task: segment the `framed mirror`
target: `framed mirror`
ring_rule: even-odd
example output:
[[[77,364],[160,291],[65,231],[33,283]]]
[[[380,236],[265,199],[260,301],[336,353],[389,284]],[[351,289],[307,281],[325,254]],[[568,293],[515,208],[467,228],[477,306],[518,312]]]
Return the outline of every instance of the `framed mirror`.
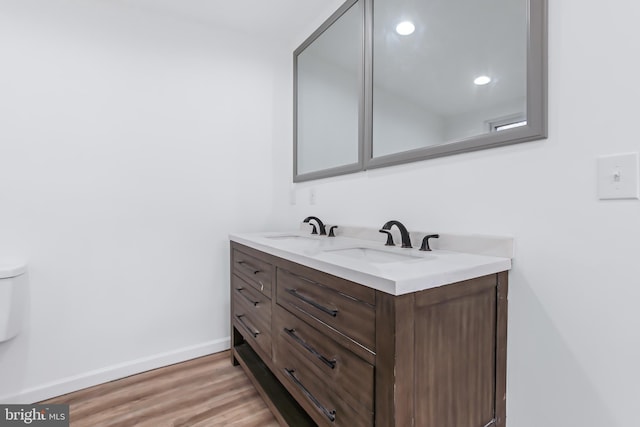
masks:
[[[372,5],[372,61],[370,139],[367,143],[365,168],[377,167],[538,139],[546,137],[546,44],[545,1],[538,0],[406,0],[400,3],[394,0],[373,0]]]
[[[364,55],[364,0],[347,2],[299,47],[294,54],[294,181],[301,181],[363,170],[363,133],[364,113],[363,109],[364,85],[363,79]]]
[[[403,0],[349,0],[294,53],[294,178],[295,182],[545,138],[547,134],[547,63],[547,0]]]

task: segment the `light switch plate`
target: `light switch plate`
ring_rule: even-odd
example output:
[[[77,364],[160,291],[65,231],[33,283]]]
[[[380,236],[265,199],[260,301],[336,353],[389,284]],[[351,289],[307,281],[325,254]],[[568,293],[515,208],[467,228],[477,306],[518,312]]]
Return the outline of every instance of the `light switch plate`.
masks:
[[[639,193],[638,153],[626,153],[617,155],[603,156],[598,158],[598,196],[600,200],[615,199],[639,199]]]

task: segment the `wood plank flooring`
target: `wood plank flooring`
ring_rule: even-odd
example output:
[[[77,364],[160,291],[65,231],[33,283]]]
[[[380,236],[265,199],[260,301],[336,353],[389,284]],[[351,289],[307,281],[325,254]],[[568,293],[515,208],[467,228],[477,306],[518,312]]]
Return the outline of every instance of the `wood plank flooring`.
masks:
[[[89,388],[48,400],[40,403],[70,404],[70,423],[72,427],[127,427],[131,426],[152,427],[203,427],[214,426],[275,427],[279,425],[241,368],[231,366],[229,350],[220,353],[169,366]]]

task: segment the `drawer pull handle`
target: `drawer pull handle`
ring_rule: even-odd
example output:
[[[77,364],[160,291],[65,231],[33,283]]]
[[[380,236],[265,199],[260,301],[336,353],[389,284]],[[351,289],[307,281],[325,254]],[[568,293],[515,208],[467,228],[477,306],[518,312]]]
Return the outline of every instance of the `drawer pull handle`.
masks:
[[[259,331],[255,331],[253,330],[244,322],[243,317],[245,317],[245,315],[236,315],[236,317],[239,322],[247,332],[249,332],[254,338],[258,338],[257,337],[260,333]]]
[[[241,287],[240,288],[236,288],[236,290],[238,293],[240,295],[247,301],[254,306],[258,306],[259,302],[260,301],[254,301],[247,296],[243,293],[241,292],[245,289]]]
[[[338,310],[332,309],[325,307],[309,298],[301,294],[295,289],[286,289],[286,292],[290,294],[296,298],[334,317],[336,317],[338,313]]]
[[[334,369],[337,363],[335,359],[329,359],[324,356],[307,343],[300,337],[296,334],[294,329],[283,328],[286,333],[295,341],[299,344],[309,352],[319,359],[319,360],[332,369]]]
[[[295,370],[285,368],[284,371],[291,379],[294,383],[313,404],[332,422],[334,422],[336,418],[336,411],[332,410],[330,411],[321,404],[306,388],[299,380],[294,374]]]
[[[242,267],[242,268],[255,275],[260,273],[262,271],[261,270],[248,263],[245,261],[239,261],[236,263]]]

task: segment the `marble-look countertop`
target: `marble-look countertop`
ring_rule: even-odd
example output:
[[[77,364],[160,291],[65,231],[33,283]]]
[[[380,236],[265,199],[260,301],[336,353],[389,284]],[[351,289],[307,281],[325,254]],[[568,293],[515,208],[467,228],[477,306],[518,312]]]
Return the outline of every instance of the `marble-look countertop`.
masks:
[[[339,227],[337,237],[310,235],[306,224],[299,230],[287,232],[231,233],[230,240],[279,257],[394,295],[400,295],[441,286],[486,275],[509,270],[513,253],[513,237],[504,237],[439,233],[441,238],[431,240],[432,252],[418,251],[421,239],[426,233],[411,233],[414,248],[409,249],[398,246],[385,246],[386,237],[372,229],[349,227]],[[394,241],[400,242],[398,234]]]

